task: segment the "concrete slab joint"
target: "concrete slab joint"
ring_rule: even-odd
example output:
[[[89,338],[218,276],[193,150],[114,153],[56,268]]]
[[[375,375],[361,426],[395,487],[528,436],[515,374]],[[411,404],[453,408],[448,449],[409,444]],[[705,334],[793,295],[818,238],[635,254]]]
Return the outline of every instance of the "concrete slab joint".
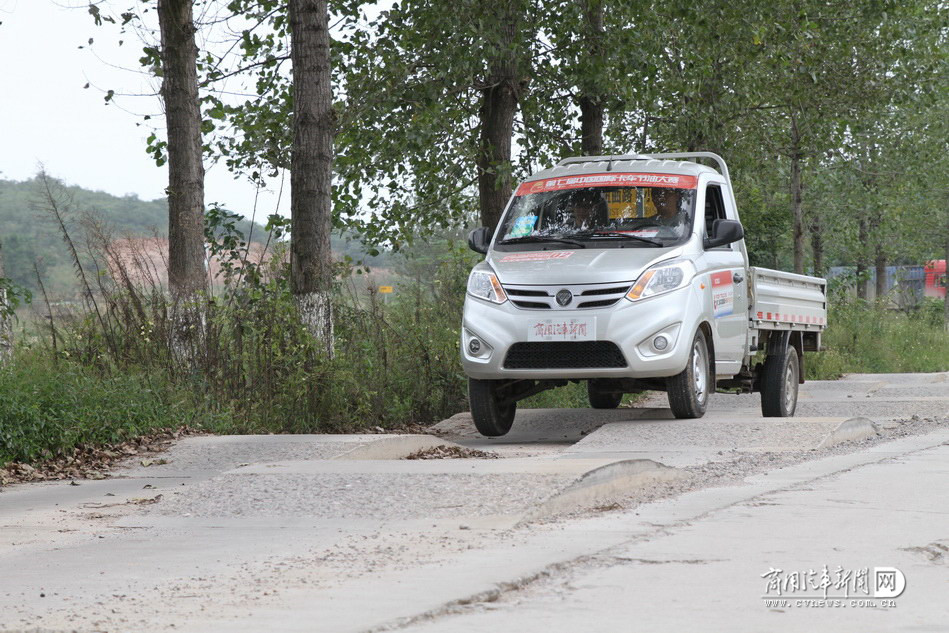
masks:
[[[347,452],[332,458],[342,460],[395,460],[404,458],[419,451],[439,447],[458,447],[459,445],[453,442],[428,435],[393,435],[382,437],[365,445],[359,446]]]
[[[686,472],[649,459],[632,459],[619,461],[596,468],[586,473],[574,482],[551,497],[541,505],[529,511],[522,521],[532,521],[567,513],[604,506],[618,502],[635,491],[655,483],[676,480],[688,476]]]
[[[878,425],[870,419],[863,417],[855,417],[842,422],[818,444],[817,449],[824,449],[844,442],[860,440],[875,436],[879,430]]]

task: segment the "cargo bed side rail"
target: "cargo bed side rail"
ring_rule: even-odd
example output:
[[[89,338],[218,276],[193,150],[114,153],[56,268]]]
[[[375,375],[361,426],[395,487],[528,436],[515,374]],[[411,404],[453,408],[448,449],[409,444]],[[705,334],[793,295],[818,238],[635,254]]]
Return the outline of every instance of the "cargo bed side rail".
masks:
[[[827,313],[826,280],[821,278],[756,267],[751,267],[752,289],[752,301],[750,317],[752,327],[760,329],[778,330],[823,331],[827,325]]]

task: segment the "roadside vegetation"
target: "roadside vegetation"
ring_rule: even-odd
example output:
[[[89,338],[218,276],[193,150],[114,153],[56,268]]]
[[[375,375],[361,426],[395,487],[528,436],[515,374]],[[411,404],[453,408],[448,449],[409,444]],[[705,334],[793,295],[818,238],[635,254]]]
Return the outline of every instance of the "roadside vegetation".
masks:
[[[148,155],[170,171],[168,202],[77,195],[98,213],[70,216],[55,193],[62,186],[41,173],[39,203],[23,184],[0,182],[0,462],[51,457],[77,444],[114,442],[153,429],[189,424],[216,432],[341,432],[429,423],[466,409],[466,389],[458,358],[458,330],[467,274],[477,257],[462,246],[465,227],[495,227],[517,180],[566,157],[695,150],[720,153],[728,162],[752,264],[824,277],[832,266],[853,267],[853,294],[843,289],[833,297],[825,347],[806,364],[812,380],[858,371],[935,371],[948,369],[947,336],[935,303],[898,313],[885,301],[887,266],[918,266],[949,256],[947,117],[945,4],[931,0],[837,4],[820,0],[712,3],[697,13],[694,2],[405,1],[368,15],[363,4],[319,0],[199,2],[159,3],[157,33],[153,8],[106,1],[89,4],[89,13],[103,37],[142,35],[143,70],[161,84],[163,121],[143,120]],[[290,180],[291,220],[270,214],[266,228],[250,234],[257,209],[239,209],[247,219],[206,203],[202,165],[215,163],[262,188],[280,189]],[[118,247],[110,232],[137,231],[168,222],[156,260]],[[520,406],[586,406],[584,384],[542,393]],[[381,255],[397,281],[368,279],[364,264]],[[34,318],[21,320],[11,340],[8,317],[33,293]],[[359,238],[361,253],[347,258],[339,236]],[[107,90],[105,104],[120,100],[123,90]],[[396,293],[380,295],[378,284],[396,284]]]
[[[366,281],[366,268],[340,262],[334,296],[336,348],[332,357],[301,327],[283,265],[266,266],[243,261],[235,250],[225,291],[200,302],[202,331],[193,335],[186,350],[170,345],[167,301],[159,288],[104,281],[88,308],[20,324],[19,344],[11,361],[0,371],[0,462],[48,460],[81,445],[114,444],[157,429],[185,426],[217,433],[288,433],[355,432],[426,425],[467,409],[465,380],[458,361],[458,330],[467,274],[475,258],[458,240],[429,242],[424,257],[396,257],[403,282],[387,297]],[[942,326],[942,303],[935,300],[908,314],[838,292],[831,302],[830,327],[823,340],[827,351],[808,355],[808,379],[832,379],[849,372],[949,371],[949,336]],[[587,407],[585,384],[547,391],[521,404],[530,407]],[[224,231],[220,244],[239,238],[232,227]],[[36,303],[37,312],[48,316],[51,307]],[[117,278],[139,278],[127,271]]]
[[[894,310],[885,305],[840,294],[831,298],[828,319],[829,326],[822,340],[826,351],[807,355],[806,378],[812,380],[835,379],[846,373],[949,372],[949,334],[943,325],[943,302],[935,299],[927,299],[916,309],[909,311]]]
[[[457,331],[469,256],[455,247],[454,258],[440,266],[432,280],[406,282],[386,304],[378,294],[358,295],[356,274],[340,283],[337,294],[337,346],[334,358],[323,356],[294,319],[295,305],[283,281],[273,280],[240,299],[215,298],[206,305],[208,353],[188,362],[174,355],[162,336],[164,305],[159,301],[142,304],[143,312],[134,317],[134,296],[119,292],[111,298],[106,330],[96,317],[76,315],[57,324],[55,345],[49,327],[34,332],[31,342],[19,345],[11,361],[0,370],[0,465],[12,461],[32,462],[59,456],[81,445],[114,444],[157,429],[185,426],[217,433],[287,433],[354,432],[428,424],[467,409],[465,380],[457,359]],[[941,326],[941,302],[932,302],[910,315],[857,300],[841,300],[831,304],[831,326],[823,339],[827,351],[808,355],[808,379],[833,379],[850,372],[949,371],[949,336]],[[584,384],[547,391],[521,404],[525,407],[588,407]]]
[[[392,295],[383,295],[366,279],[368,268],[351,263],[339,262],[334,292],[335,348],[331,357],[300,323],[285,264],[249,262],[238,247],[243,236],[226,215],[210,215],[209,235],[218,235],[211,248],[223,256],[223,290],[193,305],[204,325],[187,339],[184,348],[170,336],[170,305],[160,286],[130,282],[145,278],[135,262],[124,262],[108,249],[87,253],[89,263],[76,262],[79,280],[95,278],[94,270],[112,270],[86,290],[87,303],[70,311],[36,300],[34,320],[20,322],[17,351],[0,373],[0,463],[51,458],[82,444],[113,444],[156,429],[185,426],[217,433],[298,433],[355,432],[426,425],[467,409],[466,381],[458,360],[458,329],[468,273],[476,257],[457,240],[432,241],[420,257],[393,257],[403,281]],[[521,406],[568,407],[586,405],[585,385],[574,385],[540,394]],[[87,242],[102,241],[92,234]]]
[[[165,376],[131,372],[106,371],[32,349],[20,349],[7,366],[0,370],[0,421],[0,467],[11,461],[33,462],[69,454],[76,447],[86,445],[115,444],[159,428],[172,428],[192,424],[204,424],[206,419],[196,420],[197,410],[189,403],[186,395],[168,382]]]

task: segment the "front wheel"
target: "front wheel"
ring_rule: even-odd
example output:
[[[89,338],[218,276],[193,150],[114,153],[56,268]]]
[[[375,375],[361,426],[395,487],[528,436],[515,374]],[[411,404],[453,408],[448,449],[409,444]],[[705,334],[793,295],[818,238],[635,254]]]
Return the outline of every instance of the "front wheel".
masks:
[[[710,391],[714,383],[714,376],[711,370],[711,366],[707,340],[703,331],[699,328],[693,340],[688,364],[682,372],[666,379],[667,393],[671,410],[676,418],[698,418],[703,416],[706,410]]]
[[[764,364],[761,380],[761,409],[764,417],[792,417],[796,409],[800,377],[798,355],[796,348],[789,344],[783,353],[768,355]]]
[[[498,388],[504,381],[484,380],[469,378],[468,385],[469,402],[473,420],[478,431],[483,435],[489,437],[495,437],[502,436],[508,433],[512,426],[516,411],[516,402],[503,403],[498,394]]]

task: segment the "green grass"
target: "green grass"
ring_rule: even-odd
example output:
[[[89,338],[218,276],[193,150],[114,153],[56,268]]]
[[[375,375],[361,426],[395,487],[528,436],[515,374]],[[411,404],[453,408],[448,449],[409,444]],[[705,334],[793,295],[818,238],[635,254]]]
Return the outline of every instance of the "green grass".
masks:
[[[21,353],[0,372],[0,466],[12,461],[30,462],[62,455],[81,445],[115,443],[159,428],[174,427],[195,422],[195,411],[170,395],[174,392],[164,383],[156,384],[143,376],[134,374],[102,375],[92,369],[67,361],[54,362],[47,357],[35,353],[27,354]]]
[[[806,375],[808,379],[835,379],[846,373],[888,373],[949,371],[949,335],[942,325],[942,304],[938,301],[927,301],[919,311],[907,314],[852,299],[832,301],[828,318],[828,328],[823,337],[823,345],[827,351],[807,354]]]

